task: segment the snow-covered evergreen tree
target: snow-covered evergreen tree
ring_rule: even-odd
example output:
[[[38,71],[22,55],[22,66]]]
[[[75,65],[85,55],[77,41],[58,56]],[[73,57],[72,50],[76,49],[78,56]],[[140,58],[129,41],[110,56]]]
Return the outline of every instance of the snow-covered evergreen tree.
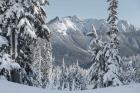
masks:
[[[64,58],[63,58],[61,70],[60,79],[60,84],[59,89],[63,90],[67,90],[68,88],[68,84],[67,80],[68,76],[68,68],[66,67]]]
[[[19,83],[25,83],[29,85],[34,85],[32,84],[33,74],[33,70],[31,65],[32,63],[31,56],[32,52],[30,48],[30,45],[34,44],[38,36],[39,37],[48,41],[49,41],[49,39],[50,33],[47,27],[45,22],[46,14],[43,8],[48,2],[47,0],[1,0],[0,3],[0,30],[1,30],[0,34],[8,39],[8,42],[10,46],[10,53],[12,60],[20,64],[21,67],[20,73],[18,74],[22,75],[20,79],[21,82]],[[50,56],[52,55],[47,54]]]
[[[87,35],[92,37],[90,44],[90,48],[92,55],[91,61],[93,62],[93,63],[89,70],[89,74],[88,78],[89,80],[89,84],[92,84],[93,86],[93,88],[104,87],[103,80],[104,73],[106,72],[106,65],[105,60],[106,62],[103,50],[104,48],[104,43],[100,40],[98,36],[95,28],[93,24],[93,29],[91,33],[90,31]]]
[[[13,61],[10,56],[9,53],[8,49],[9,51],[9,46],[8,41],[5,37],[1,36],[0,37],[0,78],[5,78],[5,79],[14,81],[16,78],[15,79],[16,76],[13,77],[13,74],[11,72],[15,71],[20,69],[20,68],[19,64],[18,64],[14,62]]]
[[[134,60],[133,60],[130,58],[123,57],[122,59],[123,61],[123,72],[121,74],[122,80],[123,78],[123,83],[125,84],[136,83],[137,82],[136,73],[136,69],[137,68],[133,67]]]
[[[110,26],[110,28],[109,32],[107,32],[108,37],[109,35],[109,42],[105,42],[99,43],[99,41],[102,41],[96,38],[92,40],[98,45],[98,46],[93,53],[96,56],[93,59],[93,65],[91,67],[91,73],[93,74],[91,80],[94,81],[94,87],[92,88],[104,87],[113,86],[117,86],[121,84],[122,84],[122,82],[119,73],[120,75],[121,67],[121,58],[119,54],[119,42],[117,38],[118,30],[116,25],[117,15],[117,10],[118,1],[116,0],[107,0],[108,3],[109,1],[109,7],[108,9],[110,12],[109,16],[107,21]]]
[[[62,66],[54,66],[52,72],[52,78],[51,82],[52,82],[51,88],[53,89],[73,91],[79,90],[83,90],[87,89],[87,79],[86,70],[82,69],[79,65],[77,61],[77,64],[69,65],[71,66],[67,66],[66,67],[65,62],[63,57]]]
[[[120,78],[120,75],[119,75],[122,70],[121,65],[122,65],[122,61],[120,56],[119,53],[119,41],[117,35],[118,37],[118,29],[116,23],[118,18],[117,17],[118,0],[107,0],[107,1],[109,4],[109,9],[108,7],[109,15],[109,16],[107,20],[109,25],[110,25],[110,29],[108,33],[107,33],[109,37],[109,41],[110,39],[109,43],[106,44],[107,48],[105,57],[107,58],[108,70],[105,75],[104,78],[104,82],[106,83],[105,86],[113,86],[111,85],[117,86],[121,84],[122,84],[122,82]]]
[[[123,72],[121,74],[121,78],[123,79],[123,83],[125,84],[138,83],[140,82],[140,72],[139,65],[140,67],[139,62],[140,62],[139,58],[140,56],[138,55],[136,56],[124,57],[122,58],[123,62]]]
[[[76,65],[73,66],[74,68],[73,76],[72,81],[72,90],[83,90],[87,89],[87,83],[86,74],[84,70],[80,67],[78,61],[77,61]]]
[[[92,39],[90,45],[90,49],[92,53],[92,57],[91,62],[92,60],[93,64],[90,68],[89,73],[89,82],[92,86],[93,84],[93,88],[99,88],[111,86],[116,86],[120,84],[121,84],[120,77],[119,78],[120,65],[121,59],[119,55],[118,54],[118,49],[114,49],[114,45],[111,44],[113,43],[107,42],[102,42],[102,40],[100,40],[97,34],[96,30],[93,25],[93,29],[92,32],[88,33],[88,36],[92,36]]]
[[[80,67],[78,61],[76,62],[78,63],[69,66],[68,68],[67,66],[68,72],[67,81],[68,87],[67,85],[68,88],[67,89],[71,91],[82,90],[88,89],[87,88],[87,81],[86,74],[85,70]]]
[[[46,39],[44,39],[38,38],[36,42],[38,43],[36,43],[36,47],[34,47],[33,52],[34,50],[33,57],[33,68],[37,70],[35,70],[36,74],[37,74],[39,75],[38,80],[39,83],[40,81],[41,86],[45,88],[48,84],[48,87],[51,80],[52,68],[52,51],[50,42],[46,41]]]
[[[45,40],[42,40],[42,46],[41,44],[42,48],[41,46],[42,52],[42,59],[43,57],[41,72],[42,70],[44,81],[44,86],[43,84],[44,87],[48,86],[49,87],[51,83],[51,80],[52,76],[51,78],[52,70],[52,50],[51,43]]]
[[[118,49],[118,46],[119,42],[117,37],[118,33],[118,29],[116,23],[118,18],[117,17],[117,12],[118,4],[118,0],[107,0],[107,1],[109,4],[109,8],[108,9],[109,13],[109,17],[108,17],[107,21],[110,27],[110,29],[107,34],[108,34],[108,35],[110,38],[110,42],[115,44],[115,45]]]
[[[56,90],[60,89],[60,85],[61,75],[61,70],[60,66],[53,66],[51,77],[52,77],[51,80],[52,78],[51,83],[52,83],[50,87],[53,89],[57,89]]]
[[[35,76],[34,77],[36,78],[34,82],[34,86],[38,86],[36,87],[42,86],[43,81],[42,83],[43,76],[43,72],[42,74],[41,67],[42,69],[41,64],[43,59],[41,55],[41,49],[40,42],[41,44],[40,40],[38,40],[36,46],[35,48],[34,46],[33,53],[33,60],[32,67],[34,68]]]

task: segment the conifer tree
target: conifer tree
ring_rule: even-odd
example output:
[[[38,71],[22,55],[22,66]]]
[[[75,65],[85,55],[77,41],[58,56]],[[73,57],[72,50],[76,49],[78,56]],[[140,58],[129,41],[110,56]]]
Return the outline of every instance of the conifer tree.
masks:
[[[107,20],[107,21],[110,27],[109,33],[108,31],[107,34],[109,37],[109,43],[107,44],[108,48],[106,52],[107,62],[108,66],[108,70],[104,77],[105,78],[104,82],[106,83],[106,86],[113,86],[111,85],[117,86],[121,84],[122,84],[121,78],[120,78],[119,74],[120,74],[122,70],[121,65],[122,67],[122,62],[121,58],[119,54],[119,41],[117,35],[118,37],[118,32],[119,32],[116,24],[117,22],[117,18],[118,20],[117,16],[118,0],[107,0],[107,1],[109,4],[108,12],[109,10],[109,16]],[[109,83],[110,81],[110,85]],[[110,75],[111,74],[113,75]]]
[[[46,14],[43,8],[48,2],[47,0],[1,0],[0,3],[0,31],[1,29],[0,35],[1,35],[7,38],[9,44],[10,50],[9,52],[13,61],[19,63],[21,67],[20,73],[18,74],[22,75],[20,79],[21,79],[22,82],[19,83],[24,83],[29,85],[33,85],[32,82],[33,76],[32,78],[33,73],[32,66],[31,67],[32,62],[31,57],[32,52],[30,46],[34,44],[35,44],[37,38],[39,37],[43,39],[45,39],[49,42],[50,33],[47,26],[46,25],[45,21],[46,17]]]
[[[50,42],[46,41],[46,39],[44,39],[38,38],[36,42],[36,47],[34,47],[33,52],[34,50],[33,57],[33,68],[37,69],[36,70],[36,75],[38,72],[38,76],[39,74],[40,76],[39,75],[40,79],[38,78],[41,84],[41,82],[42,82],[41,86],[45,88],[46,86],[50,87],[49,86],[51,80],[52,68],[52,51]]]
[[[56,66],[55,67],[54,66],[52,70],[52,74],[51,78],[52,76],[51,80],[52,78],[51,83],[52,83],[50,87],[53,89],[60,89],[60,85],[61,75],[61,70],[60,66]]]
[[[37,44],[35,48],[34,46],[33,53],[33,60],[32,67],[34,68],[35,76],[34,77],[36,78],[34,82],[34,86],[38,86],[37,87],[41,86],[42,88],[43,81],[42,83],[43,76],[43,72],[42,74],[41,67],[42,69],[41,64],[43,59],[41,55],[41,51],[40,44],[41,43],[39,39],[37,42]]]
[[[106,71],[106,67],[107,67],[105,63],[105,58],[104,54],[105,54],[103,50],[104,48],[104,43],[100,40],[98,36],[95,28],[93,24],[92,28],[93,28],[91,33],[90,31],[87,35],[92,37],[90,44],[90,48],[92,55],[91,60],[93,63],[89,70],[89,74],[88,78],[89,80],[89,84],[93,85],[93,88],[99,88],[104,87],[103,81],[103,77]]]
[[[107,0],[107,1],[109,4],[109,8],[108,9],[109,13],[109,17],[108,17],[107,21],[110,27],[110,29],[107,34],[110,38],[110,42],[115,44],[115,45],[118,49],[119,42],[117,37],[118,33],[118,29],[116,23],[118,18],[117,15],[118,1],[119,0]]]
[[[88,36],[91,36],[92,38],[90,46],[91,48],[92,53],[92,57],[91,62],[92,60],[93,64],[90,69],[89,71],[89,75],[90,83],[93,84],[93,88],[98,88],[112,86],[116,86],[122,84],[121,80],[120,82],[119,72],[122,70],[120,68],[121,64],[121,57],[119,55],[118,45],[119,45],[117,37],[117,33],[118,31],[116,25],[117,13],[115,9],[118,8],[113,4],[117,4],[117,1],[115,0],[108,0],[108,2],[112,2],[110,4],[109,10],[111,10],[111,13],[109,15],[108,22],[110,26],[110,28],[109,32],[107,32],[108,37],[109,35],[109,42],[102,42],[102,40],[100,40],[98,36],[95,28],[93,26],[93,31],[89,33],[88,32]]]
[[[69,80],[67,80],[69,87],[69,89],[70,91],[83,90],[87,89],[87,80],[86,76],[85,72],[86,74],[85,70],[82,69],[79,65],[78,60],[77,63],[70,66],[69,65],[68,72],[68,78],[67,79]]]
[[[65,62],[64,58],[63,58],[61,70],[60,79],[60,84],[59,89],[64,90],[68,88],[68,84],[67,80],[68,76],[68,70],[65,64]]]
[[[73,81],[74,89],[72,90],[83,90],[87,89],[86,73],[85,75],[84,71],[79,65],[78,60],[76,64],[74,67],[75,71],[74,69],[73,76],[74,74]]]

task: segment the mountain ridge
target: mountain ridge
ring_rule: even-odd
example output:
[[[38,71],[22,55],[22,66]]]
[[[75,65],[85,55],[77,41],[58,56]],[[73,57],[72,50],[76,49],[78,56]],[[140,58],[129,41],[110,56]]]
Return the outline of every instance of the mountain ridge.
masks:
[[[78,60],[80,64],[85,66],[86,65],[91,64],[90,60],[91,54],[89,51],[89,45],[88,47],[91,38],[85,35],[92,30],[92,25],[94,25],[96,30],[97,30],[98,35],[104,40],[106,41],[107,40],[106,33],[109,29],[109,27],[105,20],[103,19],[83,19],[79,17],[75,16],[68,16],[66,17],[61,17],[63,18],[57,17],[53,19],[47,24],[49,28],[52,33],[52,38],[53,54],[58,64],[62,63],[62,59],[64,58],[66,62],[66,64],[70,64],[74,63]],[[120,51],[122,56],[129,56],[134,55],[140,53],[139,49],[140,51],[140,39],[138,35],[140,34],[140,32],[134,25],[130,24],[126,21],[122,20],[119,20],[117,25],[120,32],[119,34],[120,46],[121,47]]]

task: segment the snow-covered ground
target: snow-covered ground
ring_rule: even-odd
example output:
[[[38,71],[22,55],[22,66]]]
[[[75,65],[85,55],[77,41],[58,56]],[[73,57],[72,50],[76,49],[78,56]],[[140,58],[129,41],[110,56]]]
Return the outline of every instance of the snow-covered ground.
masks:
[[[116,88],[113,87],[101,89],[88,90],[84,91],[76,91],[72,92],[64,91],[50,90],[38,88],[28,86],[14,83],[3,80],[0,80],[0,93],[140,93],[140,84],[135,84],[127,86],[116,87]]]

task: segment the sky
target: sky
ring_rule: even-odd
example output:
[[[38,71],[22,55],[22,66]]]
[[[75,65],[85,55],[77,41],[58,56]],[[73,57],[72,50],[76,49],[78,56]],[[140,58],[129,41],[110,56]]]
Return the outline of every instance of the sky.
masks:
[[[48,20],[48,21],[52,19],[57,16],[60,17],[71,16],[75,15],[82,18],[91,18],[104,19],[108,17],[108,10],[107,12],[108,3],[106,3],[106,0],[49,0],[50,4],[47,8]],[[140,27],[140,0],[119,0],[119,6],[118,10],[119,14],[118,15],[119,19],[127,20],[129,23],[135,25],[136,27]]]

